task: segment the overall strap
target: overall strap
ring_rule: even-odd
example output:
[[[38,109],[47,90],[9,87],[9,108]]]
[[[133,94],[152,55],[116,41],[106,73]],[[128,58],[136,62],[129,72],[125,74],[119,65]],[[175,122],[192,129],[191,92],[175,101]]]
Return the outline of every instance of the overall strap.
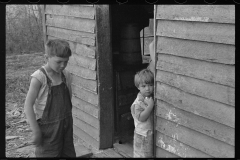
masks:
[[[47,74],[44,68],[42,66],[39,70],[43,72],[47,79],[47,84],[49,88],[49,95],[51,91],[52,82],[51,80],[47,75]]]

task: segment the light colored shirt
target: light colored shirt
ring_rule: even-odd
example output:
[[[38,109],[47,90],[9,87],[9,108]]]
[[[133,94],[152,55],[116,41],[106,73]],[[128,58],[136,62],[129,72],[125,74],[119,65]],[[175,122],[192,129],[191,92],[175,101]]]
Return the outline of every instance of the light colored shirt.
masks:
[[[38,94],[35,102],[33,107],[35,112],[36,118],[37,119],[41,118],[46,105],[47,98],[48,92],[47,78],[42,71],[38,70],[37,70],[30,76],[39,80],[41,83],[42,84]],[[63,70],[63,74],[64,74],[66,79],[66,83],[68,87],[68,89],[71,84],[71,76],[69,72],[65,70]],[[44,67],[43,67],[47,74],[48,76],[48,73]]]
[[[153,129],[153,114],[152,111],[149,117],[148,117],[146,121],[143,122],[139,121],[139,119],[141,112],[145,110],[147,108],[147,104],[144,101],[144,97],[140,94],[142,93],[138,93],[137,97],[133,103],[131,107],[131,113],[133,117],[134,120],[135,130],[136,133],[141,135],[143,136],[147,136],[148,131],[152,131]]]

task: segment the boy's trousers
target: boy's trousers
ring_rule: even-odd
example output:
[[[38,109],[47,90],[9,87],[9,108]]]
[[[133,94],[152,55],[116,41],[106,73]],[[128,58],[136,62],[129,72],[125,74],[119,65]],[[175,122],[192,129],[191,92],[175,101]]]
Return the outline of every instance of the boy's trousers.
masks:
[[[152,158],[153,156],[153,133],[152,131],[148,131],[147,134],[147,136],[143,136],[134,132],[134,136],[133,151],[134,151],[133,156],[135,158],[139,157],[140,158]]]

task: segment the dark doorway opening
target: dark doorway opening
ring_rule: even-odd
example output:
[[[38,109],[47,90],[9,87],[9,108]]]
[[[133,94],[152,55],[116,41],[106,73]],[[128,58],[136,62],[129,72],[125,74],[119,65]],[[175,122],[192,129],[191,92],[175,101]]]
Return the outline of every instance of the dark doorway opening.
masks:
[[[148,45],[153,39],[153,25],[154,9],[154,5],[110,5],[110,11],[111,31],[113,66],[113,73],[114,101],[114,143],[117,144],[132,146],[133,137],[134,129],[134,124],[130,109],[131,106],[137,95],[138,91],[134,84],[134,77],[135,73],[148,66],[149,60],[150,59]]]

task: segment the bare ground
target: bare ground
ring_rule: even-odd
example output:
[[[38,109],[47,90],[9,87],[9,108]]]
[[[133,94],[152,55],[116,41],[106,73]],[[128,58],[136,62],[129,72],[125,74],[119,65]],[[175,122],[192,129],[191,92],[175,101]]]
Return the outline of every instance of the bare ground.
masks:
[[[33,157],[33,151],[34,147],[28,142],[31,140],[32,132],[29,127],[29,124],[27,124],[26,119],[24,112],[24,103],[29,86],[30,82],[30,75],[44,64],[44,57],[42,53],[33,54],[10,56],[6,56],[6,96],[5,103],[6,111],[5,109],[6,115],[5,127],[6,133],[6,152],[5,156],[13,158],[20,157]]]

